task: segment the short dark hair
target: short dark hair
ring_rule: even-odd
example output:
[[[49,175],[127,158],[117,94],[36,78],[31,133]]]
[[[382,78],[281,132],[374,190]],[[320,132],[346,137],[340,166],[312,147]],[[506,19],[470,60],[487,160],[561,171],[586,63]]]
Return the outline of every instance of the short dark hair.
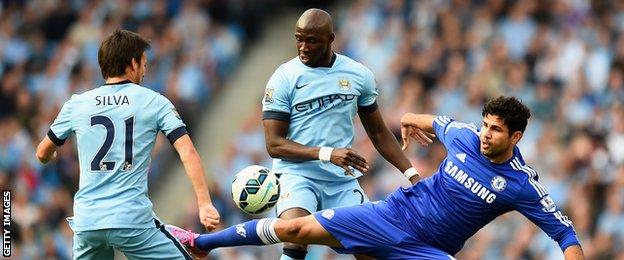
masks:
[[[138,34],[133,32],[121,29],[117,29],[105,38],[100,47],[98,53],[98,61],[102,75],[105,79],[110,77],[114,77],[124,75],[126,66],[131,66],[133,57],[140,64],[143,52],[147,50],[151,47],[149,41]]]
[[[492,99],[485,104],[482,111],[482,116],[491,115],[495,115],[503,119],[503,122],[508,126],[510,135],[517,131],[524,132],[530,117],[530,109],[515,97],[498,96],[498,98]]]

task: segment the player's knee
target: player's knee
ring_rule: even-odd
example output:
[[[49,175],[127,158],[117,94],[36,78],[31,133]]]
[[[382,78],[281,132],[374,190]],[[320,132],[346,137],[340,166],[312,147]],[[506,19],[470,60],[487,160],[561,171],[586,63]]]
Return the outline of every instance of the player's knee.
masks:
[[[304,225],[304,222],[299,219],[295,219],[293,220],[286,220],[278,221],[275,226],[276,233],[277,233],[279,237],[280,233],[283,237],[282,241],[285,242],[298,243],[302,243],[308,237],[311,232],[310,228],[309,228]]]
[[[285,242],[294,242],[293,240],[297,235],[299,228],[300,228],[294,220],[281,220],[277,222],[276,223],[274,227],[274,228],[278,236],[283,237],[282,241]]]

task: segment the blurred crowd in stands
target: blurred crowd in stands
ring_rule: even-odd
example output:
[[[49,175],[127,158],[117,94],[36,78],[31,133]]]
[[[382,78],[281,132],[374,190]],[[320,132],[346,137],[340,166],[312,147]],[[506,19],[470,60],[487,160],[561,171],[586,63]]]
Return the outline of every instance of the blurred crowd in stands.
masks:
[[[400,117],[406,112],[442,114],[480,125],[482,103],[502,94],[520,97],[532,109],[532,116],[520,146],[527,162],[535,169],[550,195],[573,221],[587,257],[598,259],[624,259],[624,1],[539,0],[443,0],[421,1],[397,0],[338,1],[339,6],[331,10],[334,17],[337,37],[334,46],[337,51],[365,64],[375,73],[380,93],[378,101],[386,122],[398,136]],[[35,0],[24,3],[20,1],[0,1],[0,184],[13,190],[13,219],[16,229],[17,251],[13,252],[18,259],[70,258],[72,233],[63,218],[72,214],[72,196],[78,184],[77,154],[71,143],[62,149],[56,162],[44,167],[32,156],[37,143],[44,135],[63,102],[73,95],[103,83],[97,64],[97,49],[103,36],[117,27],[133,30],[152,40],[145,85],[169,97],[193,129],[193,114],[200,110],[222,86],[222,80],[236,65],[244,48],[243,42],[258,36],[261,32],[256,26],[261,4],[250,8],[241,1],[53,1]],[[557,244],[519,213],[508,213],[477,233],[457,256],[461,259],[556,259],[563,257]],[[209,171],[219,176],[211,187],[214,201],[221,214],[224,227],[247,219],[231,202],[229,182],[234,173],[251,164],[272,165],[264,146],[260,111],[255,111],[224,155]],[[370,200],[379,200],[398,187],[410,184],[376,153],[362,128],[358,127],[355,149],[373,162],[373,170],[360,180]],[[425,176],[434,173],[446,152],[438,142],[426,148],[413,146],[407,153],[415,165]],[[216,250],[211,256],[223,259],[254,259],[260,252],[264,259],[276,259],[281,252],[278,245],[262,249],[252,248]],[[196,210],[190,205],[188,217],[177,223],[197,231]],[[316,260],[336,257],[332,250],[315,248],[309,255]],[[160,167],[154,165],[149,184],[157,183]],[[156,158],[162,155],[162,139],[154,150]],[[154,159],[152,164],[162,164],[163,160]],[[292,56],[297,55],[293,41]]]

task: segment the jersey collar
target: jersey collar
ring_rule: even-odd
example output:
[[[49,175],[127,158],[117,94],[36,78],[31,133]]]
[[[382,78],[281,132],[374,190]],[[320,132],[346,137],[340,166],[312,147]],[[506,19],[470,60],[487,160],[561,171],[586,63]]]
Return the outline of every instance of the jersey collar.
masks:
[[[132,81],[128,80],[122,80],[124,81],[110,83],[106,83],[103,85],[117,85],[126,84],[133,83]]]

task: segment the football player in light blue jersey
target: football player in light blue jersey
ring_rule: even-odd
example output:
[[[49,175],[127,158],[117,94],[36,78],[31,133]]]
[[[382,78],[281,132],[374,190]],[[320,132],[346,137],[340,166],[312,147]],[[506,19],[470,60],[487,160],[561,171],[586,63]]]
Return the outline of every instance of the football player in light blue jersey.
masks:
[[[74,232],[73,257],[77,259],[113,259],[113,248],[120,251],[130,259],[190,259],[189,253],[168,233],[152,211],[152,204],[148,197],[147,176],[157,132],[163,132],[178,152],[196,194],[198,202],[200,221],[209,230],[213,230],[219,222],[219,215],[212,204],[204,177],[204,170],[199,157],[181,119],[171,102],[160,94],[139,85],[146,71],[147,61],[145,51],[150,47],[149,42],[136,33],[124,30],[116,30],[103,41],[98,52],[98,61],[106,84],[82,94],[73,95],[63,106],[47,134],[38,147],[36,156],[43,164],[55,158],[57,148],[63,145],[71,133],[75,133],[80,167],[79,189],[74,197],[74,217],[67,219]]]
[[[268,218],[246,222],[215,233],[199,235],[176,227],[167,227],[185,246],[204,253],[218,247],[245,245],[262,245],[286,242],[329,245],[340,253],[357,253],[381,259],[451,259],[462,248],[465,241],[480,229],[500,215],[510,211],[518,211],[538,226],[558,244],[567,260],[585,258],[571,221],[564,215],[538,181],[537,173],[525,163],[516,145],[522,137],[530,115],[529,109],[514,97],[499,97],[488,102],[483,109],[483,122],[480,129],[474,125],[458,122],[444,116],[406,114],[401,120],[405,149],[412,137],[424,145],[433,141],[427,136],[435,134],[447,149],[447,156],[441,164],[436,174],[421,181],[409,188],[400,188],[381,201],[359,205],[329,209],[304,217],[288,220]]]
[[[333,52],[331,46],[334,39],[332,20],[328,13],[319,9],[306,10],[296,23],[295,36],[298,56],[280,66],[269,79],[263,99],[263,122],[268,153],[274,158],[272,171],[282,174],[280,181],[283,193],[276,207],[279,218],[288,219],[304,216],[325,208],[355,205],[368,201],[357,181],[358,177],[369,168],[368,161],[351,148],[354,140],[354,117],[358,114],[369,137],[379,153],[399,170],[415,175],[416,171],[402,152],[396,139],[384,123],[376,103],[377,91],[373,73],[363,65],[345,56]],[[305,245],[284,244],[283,259],[304,259],[307,253]]]

